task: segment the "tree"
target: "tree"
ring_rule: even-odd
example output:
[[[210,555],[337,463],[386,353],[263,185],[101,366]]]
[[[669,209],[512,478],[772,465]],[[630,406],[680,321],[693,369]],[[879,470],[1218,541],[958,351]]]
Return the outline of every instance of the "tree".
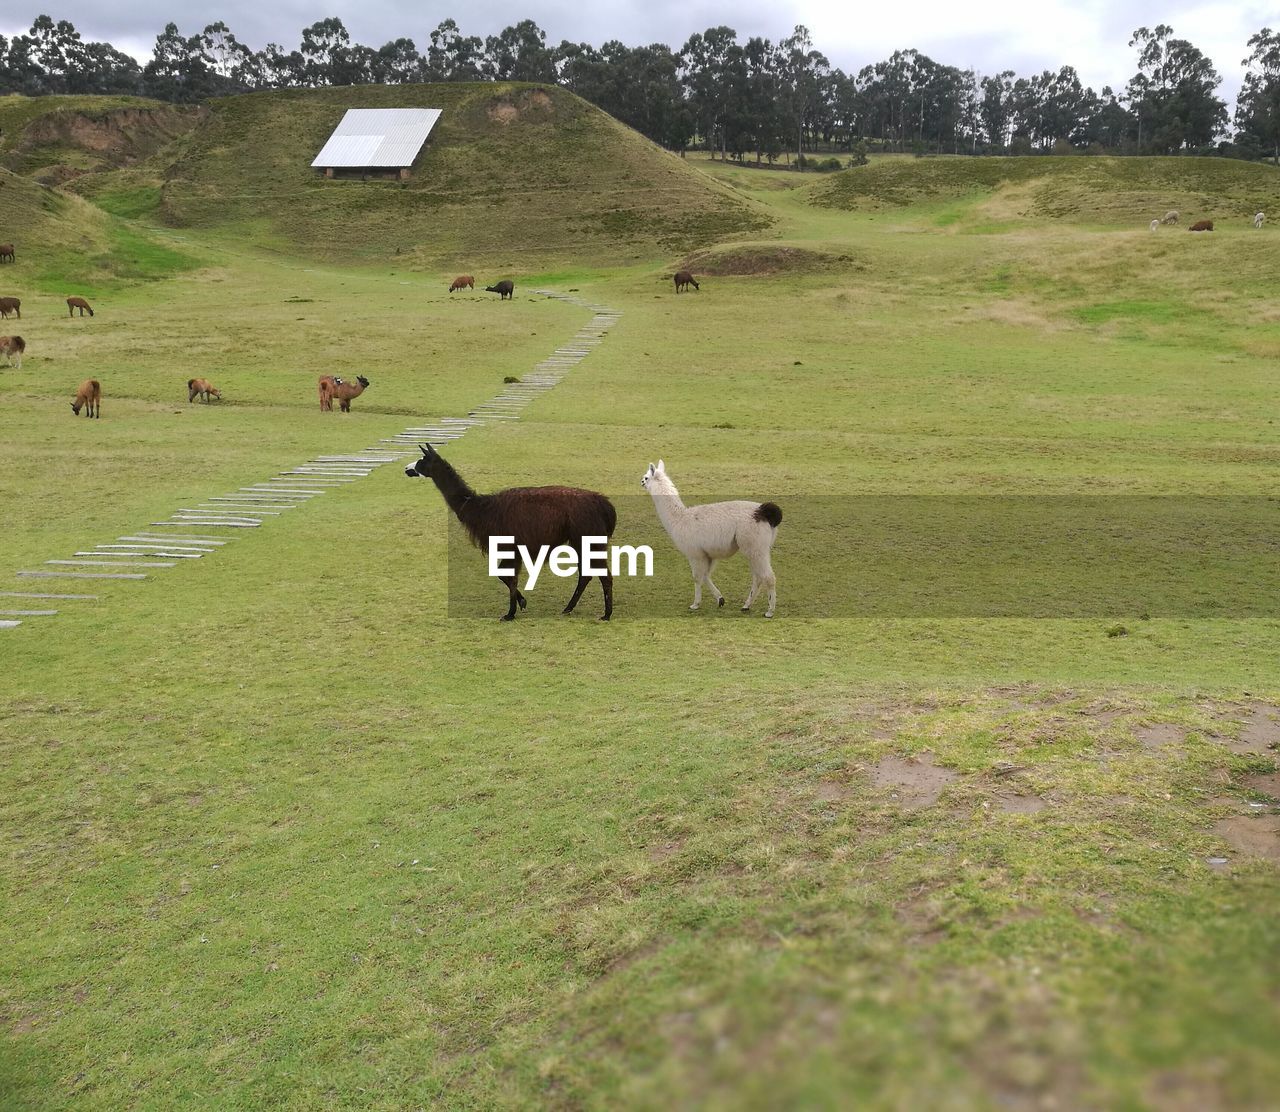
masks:
[[[515,25],[507,27],[497,36],[489,36],[485,41],[485,71],[492,79],[551,83],[556,81],[554,53],[546,48],[545,32],[532,20],[524,20]]]
[[[979,111],[988,143],[997,151],[1003,150],[1009,142],[1013,113],[1013,86],[1015,75],[1012,70],[1006,70],[996,75],[984,77],[980,84],[982,95]]]
[[[1247,41],[1252,53],[1242,61],[1247,70],[1237,104],[1235,122],[1238,132],[1235,140],[1247,149],[1267,150],[1273,159],[1280,163],[1280,35],[1264,27]]]
[[[458,81],[478,80],[484,76],[484,42],[477,36],[463,36],[454,20],[446,18],[430,35],[431,45],[428,51],[428,61],[427,72],[429,80]]]
[[[1207,57],[1188,41],[1174,38],[1172,27],[1161,24],[1153,30],[1143,27],[1134,32],[1129,45],[1139,47],[1139,71],[1130,81],[1126,91],[1131,108],[1138,118],[1138,146],[1160,153],[1176,153],[1209,145],[1227,123],[1226,104],[1214,94],[1222,80]]]
[[[802,25],[797,25],[791,36],[778,45],[778,74],[783,108],[796,144],[797,159],[803,160],[803,142],[805,126],[820,101],[823,84],[829,72],[829,63],[826,57],[813,47],[810,32]]]

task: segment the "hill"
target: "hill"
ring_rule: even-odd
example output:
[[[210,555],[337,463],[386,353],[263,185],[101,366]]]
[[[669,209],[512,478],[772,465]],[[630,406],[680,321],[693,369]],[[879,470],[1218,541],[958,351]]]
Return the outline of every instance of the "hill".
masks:
[[[113,211],[132,211],[152,193],[157,217],[172,226],[229,232],[276,249],[324,258],[391,258],[427,266],[558,267],[567,259],[599,265],[684,251],[768,224],[768,220],[724,188],[576,96],[559,89],[515,84],[452,84],[279,91],[215,100],[203,120],[149,163],[155,177],[150,185],[133,173],[78,182],[76,188],[98,197]],[[325,181],[309,168],[311,160],[348,107],[424,107],[443,107],[443,116],[408,182]]]
[[[812,188],[808,200],[816,206],[855,211],[880,211],[918,204],[939,203],[988,195],[1001,201],[999,216],[1055,219],[1104,224],[1140,224],[1171,209],[1219,220],[1245,220],[1258,210],[1280,213],[1280,170],[1260,164],[1213,158],[1036,156],[976,158],[960,157],[932,159],[887,158],[831,176]]]

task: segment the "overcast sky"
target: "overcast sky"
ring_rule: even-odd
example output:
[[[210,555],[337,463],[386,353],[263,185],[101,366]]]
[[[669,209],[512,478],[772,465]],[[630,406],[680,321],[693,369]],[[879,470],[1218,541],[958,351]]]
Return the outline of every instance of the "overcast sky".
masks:
[[[1087,85],[1122,87],[1135,70],[1134,53],[1126,44],[1133,29],[1165,22],[1206,52],[1224,78],[1222,93],[1232,101],[1241,81],[1248,38],[1260,28],[1280,22],[1275,0],[1145,2],[1141,0],[978,0],[977,5],[948,0],[920,0],[904,5],[824,0],[646,0],[591,4],[576,0],[473,0],[429,6],[385,0],[364,0],[359,5],[318,0],[223,0],[199,6],[162,0],[65,0],[16,15],[18,3],[8,0],[0,17],[0,34],[22,33],[39,12],[72,21],[85,39],[104,39],[145,60],[158,33],[171,19],[188,36],[220,18],[241,40],[257,50],[271,40],[290,49],[297,45],[302,27],[333,14],[341,18],[354,39],[372,46],[406,35],[425,50],[431,29],[451,15],[465,34],[489,35],[523,18],[534,18],[554,44],[566,39],[598,45],[613,38],[630,45],[664,42],[676,49],[694,32],[726,23],[744,40],[753,34],[779,40],[802,22],[832,63],[850,72],[884,58],[895,49],[915,47],[940,62],[991,74],[1007,67],[1021,74],[1073,64]]]

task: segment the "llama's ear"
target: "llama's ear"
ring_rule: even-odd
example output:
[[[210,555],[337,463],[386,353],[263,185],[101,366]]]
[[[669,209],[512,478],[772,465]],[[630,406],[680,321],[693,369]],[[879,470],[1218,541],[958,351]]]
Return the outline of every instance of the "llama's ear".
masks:
[[[665,462],[661,459],[657,462],[656,473],[663,474],[665,473]]]

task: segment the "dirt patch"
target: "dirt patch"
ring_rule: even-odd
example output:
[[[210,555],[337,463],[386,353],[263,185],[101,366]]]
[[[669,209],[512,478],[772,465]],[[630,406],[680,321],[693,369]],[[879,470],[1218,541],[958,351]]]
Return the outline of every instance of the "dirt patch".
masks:
[[[531,113],[543,116],[554,114],[554,105],[550,96],[541,89],[527,90],[514,98],[503,97],[492,102],[487,109],[488,118],[492,121],[506,126]]]
[[[844,270],[865,270],[868,266],[852,254],[845,253],[837,254],[802,248],[771,245],[744,245],[700,252],[686,259],[681,268],[699,275],[722,276],[764,276],[780,274],[802,274]]]
[[[1244,856],[1261,859],[1280,864],[1280,816],[1232,816],[1215,823],[1214,833]]]
[[[1037,795],[1031,794],[1001,793],[996,796],[996,805],[998,810],[1004,813],[1023,814],[1033,814],[1043,810],[1048,806],[1047,801]]]
[[[889,789],[893,799],[906,808],[911,809],[929,806],[936,802],[943,789],[958,778],[957,773],[937,765],[932,755],[925,753],[916,758],[906,759],[891,755],[882,758],[873,771],[873,782],[876,787]]]
[[[826,802],[840,802],[848,798],[851,793],[849,788],[845,785],[830,781],[822,781],[815,786],[813,790],[814,795],[818,800]]]
[[[1250,776],[1243,781],[1244,786],[1252,790],[1269,796],[1276,799],[1280,799],[1280,771]]]
[[[1186,740],[1187,728],[1170,723],[1155,723],[1137,726],[1133,732],[1143,746],[1148,749],[1165,749],[1181,747]]]
[[[916,894],[895,907],[895,917],[915,943],[923,945],[936,945],[948,936],[941,902],[934,894],[926,890]]]
[[[647,847],[647,854],[651,862],[658,863],[666,860],[680,851],[684,844],[683,840],[679,839],[667,842],[655,844]]]
[[[1280,743],[1280,709],[1267,704],[1253,704],[1249,718],[1244,720],[1238,740],[1225,739],[1227,746],[1235,753],[1242,755],[1273,755]]]

